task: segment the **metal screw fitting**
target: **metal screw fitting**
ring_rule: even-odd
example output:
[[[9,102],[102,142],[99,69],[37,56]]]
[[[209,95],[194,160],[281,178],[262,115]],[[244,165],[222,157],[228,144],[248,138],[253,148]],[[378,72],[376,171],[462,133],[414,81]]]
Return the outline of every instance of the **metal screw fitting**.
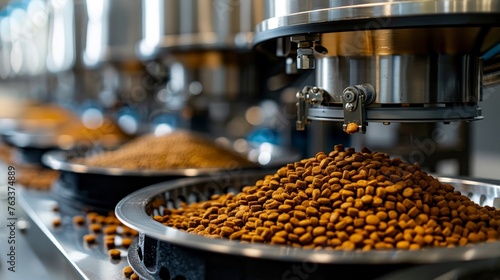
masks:
[[[310,69],[314,69],[315,67],[315,57],[314,57],[312,48],[300,48],[298,49],[297,50],[297,69],[301,69],[305,70]]]

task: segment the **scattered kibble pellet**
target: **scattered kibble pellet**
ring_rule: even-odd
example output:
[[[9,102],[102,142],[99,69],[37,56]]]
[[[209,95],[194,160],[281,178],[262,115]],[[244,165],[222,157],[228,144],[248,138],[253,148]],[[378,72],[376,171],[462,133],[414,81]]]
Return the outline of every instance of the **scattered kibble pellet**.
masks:
[[[254,164],[242,156],[230,150],[215,144],[215,143],[191,132],[185,131],[177,131],[162,136],[146,135],[137,138],[122,146],[116,150],[100,153],[83,158],[76,158],[74,162],[91,166],[108,167],[113,167],[127,169],[142,169],[157,170],[177,168],[231,168],[238,167],[253,166]]]
[[[120,224],[120,222],[116,217],[112,216],[107,216],[104,221],[105,224],[110,225],[115,225]]]
[[[133,280],[139,280],[140,279],[138,275],[136,273],[132,273],[134,274],[131,274],[130,279]]]
[[[95,223],[98,223],[104,225],[105,223],[105,216],[99,215],[98,215],[94,217]]]
[[[130,236],[137,236],[138,234],[139,233],[135,230],[125,226],[122,226],[123,235]]]
[[[355,133],[359,131],[359,127],[357,123],[349,123],[346,127],[345,131],[347,134],[351,134]]]
[[[85,243],[90,244],[88,245],[93,244],[96,242],[96,236],[93,234],[85,234],[83,238]]]
[[[115,235],[104,235],[103,238],[105,240],[114,240],[115,239]]]
[[[87,216],[87,221],[90,223],[96,223],[96,217],[100,215],[96,212],[89,212],[88,214],[87,212],[86,218]]]
[[[115,259],[119,259],[121,258],[121,254],[120,250],[116,249],[110,249],[108,252],[108,253],[111,258],[117,260]]]
[[[95,233],[101,233],[102,231],[102,225],[100,224],[90,224],[89,227],[89,231]]]
[[[132,239],[130,238],[123,238],[121,244],[124,248],[126,248],[130,247],[131,243],[132,243]]]
[[[117,226],[115,225],[109,225],[105,227],[103,231],[105,234],[110,235],[116,234],[117,230]]]
[[[122,272],[123,272],[124,277],[129,278],[130,278],[133,273],[134,273],[133,269],[129,266],[125,266],[127,267],[123,268]]]
[[[53,219],[52,223],[53,227],[57,227],[56,228],[61,226],[61,220],[60,218],[56,218],[54,219]]]
[[[181,205],[179,209],[164,209],[164,216],[152,217],[167,226],[212,238],[226,238],[243,242],[278,244],[308,248],[325,248],[339,250],[357,250],[388,249],[415,250],[427,247],[446,247],[461,246],[473,243],[498,240],[500,228],[500,211],[488,206],[482,207],[457,191],[451,185],[442,183],[422,170],[417,164],[410,164],[381,152],[373,152],[364,147],[360,152],[338,145],[328,154],[321,152],[314,157],[288,164],[275,173],[257,181],[254,185],[244,187],[239,194],[214,195],[209,201]]]
[[[85,224],[85,218],[83,216],[77,215],[79,216],[74,216],[73,219],[73,223],[76,225],[81,226]]]
[[[111,249],[115,248],[115,239],[113,238],[105,238],[104,241],[105,245],[107,249]]]
[[[117,245],[116,236],[120,236],[118,245],[125,249],[129,248],[133,240],[132,239],[138,235],[138,232],[122,224],[116,217],[114,211],[110,211],[107,215],[102,215],[95,212],[90,212],[85,215],[86,216],[80,215],[73,216],[73,223],[80,226],[85,224],[85,217],[89,223],[88,228],[89,234],[83,236],[83,242],[87,244],[92,244],[97,242],[97,237],[101,238],[105,249],[109,250],[111,249],[115,249]],[[53,221],[54,227],[57,227],[61,225],[61,219],[58,218]],[[98,235],[102,233],[102,237]]]

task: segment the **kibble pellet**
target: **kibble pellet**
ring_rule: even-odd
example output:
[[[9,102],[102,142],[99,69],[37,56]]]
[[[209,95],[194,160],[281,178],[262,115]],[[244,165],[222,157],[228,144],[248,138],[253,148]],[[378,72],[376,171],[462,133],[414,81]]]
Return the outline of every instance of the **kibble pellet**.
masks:
[[[122,272],[123,272],[124,277],[129,278],[130,278],[130,276],[134,273],[133,269],[129,266],[125,266],[127,267],[123,268]]]
[[[104,241],[105,247],[109,249],[111,249],[115,248],[115,239],[113,238],[105,238]]]
[[[60,218],[56,218],[52,220],[52,224],[54,228],[55,227],[56,228],[61,226],[61,220]]]
[[[102,232],[102,225],[100,224],[90,224],[89,227],[89,231],[94,233],[98,233]]]
[[[111,259],[119,259],[121,258],[121,254],[120,250],[116,249],[111,249],[108,251],[108,255],[109,255]]]
[[[96,236],[93,234],[88,234],[84,235],[83,239],[85,243],[91,245],[89,244],[94,244],[96,241]]]
[[[76,225],[81,226],[85,224],[85,218],[83,216],[79,215],[78,216],[74,216],[73,219],[73,223]]]
[[[132,243],[132,239],[130,238],[123,238],[121,243],[122,247],[126,248],[130,247],[130,246]]]

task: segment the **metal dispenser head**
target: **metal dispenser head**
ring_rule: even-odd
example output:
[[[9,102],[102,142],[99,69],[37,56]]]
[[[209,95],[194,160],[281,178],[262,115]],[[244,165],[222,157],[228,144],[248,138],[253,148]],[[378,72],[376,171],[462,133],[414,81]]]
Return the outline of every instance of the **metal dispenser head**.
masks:
[[[201,130],[216,136],[227,135],[227,125],[236,114],[241,114],[257,92],[256,69],[257,62],[251,48],[254,28],[263,18],[263,0],[251,1],[213,0],[143,0],[143,38],[137,46],[138,56],[145,60],[157,60],[169,72],[169,78],[164,87],[158,90],[157,99],[164,104],[164,111],[158,114],[168,115],[173,127],[184,125],[196,130]]]
[[[138,61],[135,50],[136,44],[140,39],[142,35],[141,1],[108,0],[100,1],[86,0],[86,7],[88,19],[86,30],[86,39],[83,59],[87,67],[96,67],[106,63],[116,63],[120,64],[125,62]]]
[[[488,75],[488,84],[493,84],[495,75],[489,75],[497,69],[500,40],[500,1],[481,0],[477,1],[456,0],[448,1],[393,1],[371,0],[356,4],[337,1],[307,0],[303,1],[283,0],[271,0],[266,2],[266,19],[257,26],[254,44],[258,48],[273,51],[276,55],[296,60],[297,69],[314,69],[316,80],[315,86],[306,86],[298,95],[298,129],[303,129],[308,120],[344,121],[345,132],[364,132],[368,122],[438,122],[469,121],[483,119],[478,104],[482,97],[483,75]],[[348,101],[353,97],[358,97],[355,102]]]

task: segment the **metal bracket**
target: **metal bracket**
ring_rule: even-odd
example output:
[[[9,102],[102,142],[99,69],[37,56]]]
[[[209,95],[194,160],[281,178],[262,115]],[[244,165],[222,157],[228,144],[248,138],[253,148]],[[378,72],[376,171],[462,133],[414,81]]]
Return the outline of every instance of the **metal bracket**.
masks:
[[[317,105],[321,104],[323,100],[324,90],[317,87],[306,86],[300,91],[296,93],[297,100],[297,114],[296,129],[300,131],[304,130],[307,123],[308,109],[309,105]]]
[[[375,90],[373,86],[369,84],[364,84],[360,85],[356,85],[347,87],[343,92],[341,96],[343,106],[344,120],[343,129],[346,133],[351,134],[360,131],[364,134],[366,131],[366,127],[368,124],[366,120],[366,111],[365,106],[366,106],[374,102],[376,95]]]

